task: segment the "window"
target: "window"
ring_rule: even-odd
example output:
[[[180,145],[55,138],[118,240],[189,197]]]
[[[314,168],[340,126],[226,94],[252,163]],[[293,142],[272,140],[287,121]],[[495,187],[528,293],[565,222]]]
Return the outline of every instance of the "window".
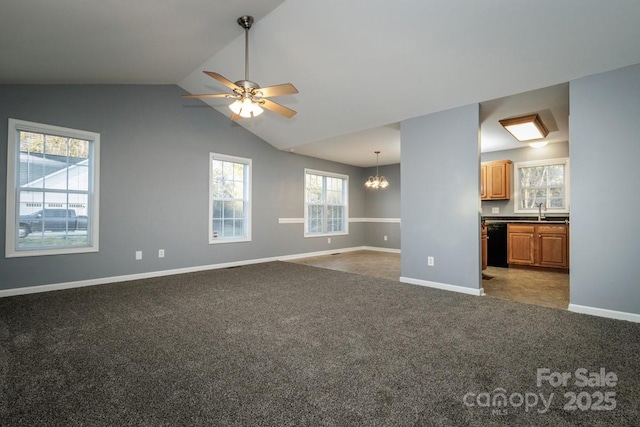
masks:
[[[348,234],[348,198],[347,193],[349,176],[305,169],[305,237],[342,234]]]
[[[210,153],[210,213],[209,244],[251,241],[251,211],[250,202],[251,170],[251,159],[235,157],[212,153]]]
[[[536,161],[515,163],[514,177],[516,182],[515,195],[515,204],[514,213],[538,212],[538,205],[542,203],[547,213],[569,213],[569,158]]]
[[[94,252],[98,251],[99,159],[99,147],[100,135],[96,133],[17,120],[9,118],[7,176],[6,257],[12,257]]]

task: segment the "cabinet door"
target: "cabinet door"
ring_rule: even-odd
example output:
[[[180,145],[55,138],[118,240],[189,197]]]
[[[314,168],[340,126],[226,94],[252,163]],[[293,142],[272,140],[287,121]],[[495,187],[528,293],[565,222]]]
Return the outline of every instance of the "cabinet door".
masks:
[[[488,197],[491,199],[510,199],[509,177],[507,171],[509,164],[505,162],[501,162],[497,163],[491,163],[487,164],[486,177],[488,192]]]
[[[481,200],[510,200],[511,161],[507,159],[481,163]]]
[[[556,233],[540,232],[538,235],[538,246],[539,258],[538,263],[540,266],[561,268],[568,268],[567,245],[567,238],[566,234],[560,233]]]
[[[527,224],[508,224],[507,228],[508,248],[508,264],[534,265],[535,261],[535,252],[534,247],[535,237],[535,226]]]

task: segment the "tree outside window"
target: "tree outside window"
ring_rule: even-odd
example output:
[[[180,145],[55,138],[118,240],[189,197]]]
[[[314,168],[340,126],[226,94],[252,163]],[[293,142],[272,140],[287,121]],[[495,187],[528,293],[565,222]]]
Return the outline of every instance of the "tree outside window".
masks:
[[[530,162],[520,162],[515,164],[516,189],[515,194],[515,213],[521,213],[538,211],[538,207],[541,203],[547,212],[569,213],[569,162],[568,158]]]

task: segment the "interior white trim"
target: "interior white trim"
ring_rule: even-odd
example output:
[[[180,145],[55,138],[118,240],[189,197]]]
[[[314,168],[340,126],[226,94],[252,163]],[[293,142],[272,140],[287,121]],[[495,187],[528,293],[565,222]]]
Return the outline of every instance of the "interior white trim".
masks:
[[[350,218],[349,221],[350,222],[374,223],[398,223],[398,225],[401,221],[400,218]]]
[[[358,246],[360,247],[340,248],[329,250],[263,258],[238,261],[176,269],[109,277],[53,284],[47,284],[34,286],[0,290],[0,298],[21,295],[53,291],[75,288],[113,283],[150,278],[195,272],[233,267],[276,261],[284,261],[302,258],[363,250],[376,250],[386,252],[392,251],[392,249],[371,247],[367,246]]]
[[[568,309],[569,311],[577,313],[586,314],[602,317],[610,318],[620,320],[624,320],[633,322],[640,323],[640,314],[631,313],[612,310],[594,307],[580,305],[574,304],[569,304]]]
[[[304,218],[278,218],[278,223],[281,224],[292,224],[296,223],[304,224]]]
[[[402,219],[398,218],[349,218],[347,222],[352,223],[400,223]],[[304,218],[278,218],[278,224],[285,224],[304,223]]]
[[[364,246],[359,249],[361,250],[367,250],[383,252],[392,253],[396,253],[400,254],[401,253],[401,249],[390,248],[376,247],[368,246]]]
[[[399,282],[410,284],[434,288],[462,293],[477,296],[481,296],[483,293],[483,288],[475,289],[461,286],[429,281],[424,280],[405,277],[400,276]]]

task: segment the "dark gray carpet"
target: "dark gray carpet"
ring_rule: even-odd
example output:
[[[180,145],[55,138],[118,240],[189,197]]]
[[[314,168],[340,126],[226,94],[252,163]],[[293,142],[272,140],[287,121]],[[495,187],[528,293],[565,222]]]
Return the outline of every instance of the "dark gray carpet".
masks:
[[[581,315],[559,310],[459,294],[358,275],[281,262],[0,299],[0,425],[209,425],[273,425],[380,426],[427,425],[442,426],[543,425],[640,426],[640,324]],[[601,367],[618,375],[616,386],[579,387],[575,383],[576,368],[598,373]],[[537,368],[573,373],[566,387],[536,386]],[[478,399],[467,396],[474,408],[463,404],[465,394],[493,393],[500,387],[512,401],[505,406],[478,406]],[[517,405],[527,393],[554,397],[547,413]],[[608,408],[614,392],[615,409],[595,410],[591,407],[608,391]],[[571,392],[581,396],[575,410],[563,409]]]

